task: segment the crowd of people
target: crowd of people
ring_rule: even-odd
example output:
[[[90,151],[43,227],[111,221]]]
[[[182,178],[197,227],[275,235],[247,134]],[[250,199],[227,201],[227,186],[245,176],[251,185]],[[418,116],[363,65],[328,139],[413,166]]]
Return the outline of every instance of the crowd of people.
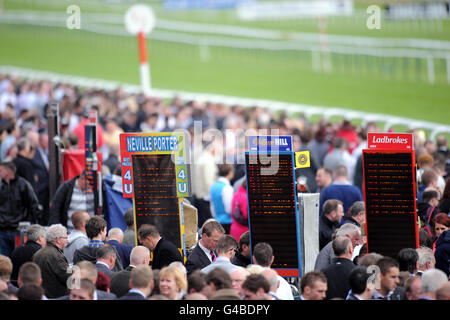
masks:
[[[0,76],[0,299],[37,300],[136,300],[141,299],[162,300],[314,300],[331,299],[354,300],[383,299],[387,300],[450,299],[449,267],[450,257],[450,155],[446,136],[438,136],[436,141],[428,140],[422,130],[413,130],[417,167],[417,205],[420,222],[420,248],[403,248],[394,258],[374,252],[367,253],[365,229],[365,209],[362,186],[363,175],[362,150],[367,147],[367,132],[381,131],[376,122],[357,125],[346,120],[334,123],[323,119],[314,124],[301,115],[295,117],[254,106],[249,108],[197,101],[184,101],[178,96],[169,101],[141,94],[127,93],[120,88],[109,91],[46,81],[33,81],[8,75]],[[84,149],[84,126],[88,121],[88,110],[96,110],[98,115],[97,133],[98,147],[103,156],[102,175],[120,174],[119,134],[125,132],[170,132],[176,129],[185,129],[194,136],[196,125],[201,124],[202,136],[198,139],[191,139],[192,149],[201,146],[191,165],[192,196],[187,199],[198,212],[198,240],[184,259],[177,247],[162,235],[156,226],[149,224],[135,226],[133,209],[123,214],[128,228],[108,227],[104,216],[95,214],[92,195],[87,191],[86,171],[61,183],[51,198],[49,190],[49,139],[46,115],[51,101],[58,102],[60,139],[65,150]],[[249,129],[292,136],[294,151],[310,151],[312,166],[295,170],[298,192],[320,193],[318,254],[314,270],[304,273],[297,282],[280,276],[271,266],[277,256],[269,242],[250,243],[245,168],[242,152],[245,148],[245,137],[242,132]],[[19,230],[28,221],[25,243],[20,243]],[[222,133],[222,139],[211,139],[211,131]]]

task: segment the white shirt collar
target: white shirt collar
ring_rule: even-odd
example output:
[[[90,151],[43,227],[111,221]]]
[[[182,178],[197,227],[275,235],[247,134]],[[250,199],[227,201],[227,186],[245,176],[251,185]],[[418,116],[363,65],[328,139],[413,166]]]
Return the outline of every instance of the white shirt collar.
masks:
[[[211,252],[212,251],[202,245],[200,240],[198,243],[201,249],[204,251],[208,258],[212,261]]]

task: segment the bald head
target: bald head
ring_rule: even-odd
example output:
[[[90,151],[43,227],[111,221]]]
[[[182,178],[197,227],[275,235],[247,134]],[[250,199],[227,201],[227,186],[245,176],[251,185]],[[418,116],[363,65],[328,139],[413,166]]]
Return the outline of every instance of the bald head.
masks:
[[[277,289],[279,285],[278,275],[276,271],[272,269],[265,269],[265,270],[260,273],[268,280],[268,281],[270,285],[270,291],[275,292],[276,292]]]
[[[130,265],[136,266],[141,265],[149,265],[150,259],[150,253],[149,249],[144,246],[137,246],[132,249],[130,256]]]

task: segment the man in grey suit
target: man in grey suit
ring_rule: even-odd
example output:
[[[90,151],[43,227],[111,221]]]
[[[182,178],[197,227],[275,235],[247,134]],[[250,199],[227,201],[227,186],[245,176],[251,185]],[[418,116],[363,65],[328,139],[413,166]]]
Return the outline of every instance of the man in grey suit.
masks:
[[[116,251],[113,246],[109,245],[106,244],[98,248],[96,254],[96,262],[95,266],[97,270],[97,271],[105,273],[110,279],[113,274],[112,270],[114,267],[116,262],[117,256]]]

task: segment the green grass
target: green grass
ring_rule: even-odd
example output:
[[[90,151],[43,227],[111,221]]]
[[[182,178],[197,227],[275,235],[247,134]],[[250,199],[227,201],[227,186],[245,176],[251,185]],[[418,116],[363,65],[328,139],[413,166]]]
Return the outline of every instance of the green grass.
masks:
[[[243,54],[242,49],[210,48],[210,60],[206,62],[201,61],[198,47],[178,44],[169,44],[157,41],[149,41],[149,57],[153,87],[158,88],[222,94],[244,97],[269,99],[289,102],[348,108],[358,110],[389,114],[450,124],[450,117],[446,116],[450,105],[450,87],[444,83],[430,85],[426,83],[424,71],[418,74],[423,80],[415,81],[400,81],[390,72],[383,71],[383,63],[374,64],[373,68],[379,75],[368,72],[359,72],[357,62],[353,63],[353,72],[342,68],[331,74],[314,73],[311,69],[311,57],[309,53],[258,52],[250,51]],[[1,26],[0,31],[0,41],[3,45],[0,54],[0,64],[18,66],[61,73],[139,84],[137,48],[135,38],[108,36],[101,36],[77,30],[19,26]],[[390,62],[384,62],[388,67]]]

